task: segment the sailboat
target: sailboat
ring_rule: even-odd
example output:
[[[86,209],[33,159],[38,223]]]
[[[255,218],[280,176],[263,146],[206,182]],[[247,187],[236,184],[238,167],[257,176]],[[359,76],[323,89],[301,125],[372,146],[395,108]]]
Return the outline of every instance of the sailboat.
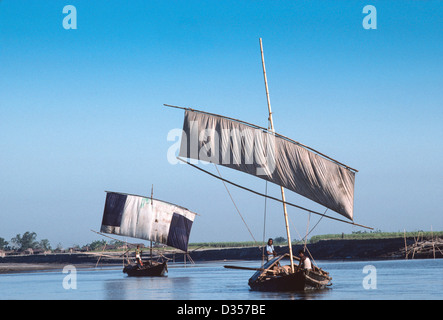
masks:
[[[167,202],[150,197],[107,191],[103,216],[100,231],[104,233],[152,241],[151,242],[151,260],[139,263],[130,263],[124,267],[123,272],[130,276],[163,276],[167,271],[167,261],[154,261],[152,258],[152,242],[160,243],[187,252],[189,238],[193,222],[196,214],[183,207]]]
[[[311,289],[321,289],[330,285],[332,279],[327,272],[315,266],[309,270],[296,268],[293,261],[299,258],[293,255],[288,221],[287,206],[291,206],[320,216],[371,229],[353,222],[353,206],[355,175],[358,171],[301,143],[275,132],[267,83],[262,42],[260,37],[260,45],[269,116],[269,127],[265,128],[242,120],[194,109],[170,105],[166,106],[185,110],[182,136],[178,159],[197,169],[234,186],[282,203],[288,244],[289,253],[275,258],[259,268],[251,268],[257,272],[249,279],[249,285],[253,290],[276,291],[291,291]],[[281,199],[257,192],[214,174],[196,165],[195,159],[223,166],[249,174],[280,186],[281,192]],[[345,217],[347,220],[336,218],[286,201],[284,189],[288,189],[329,209]],[[291,263],[287,266],[281,266],[282,258],[288,258]]]

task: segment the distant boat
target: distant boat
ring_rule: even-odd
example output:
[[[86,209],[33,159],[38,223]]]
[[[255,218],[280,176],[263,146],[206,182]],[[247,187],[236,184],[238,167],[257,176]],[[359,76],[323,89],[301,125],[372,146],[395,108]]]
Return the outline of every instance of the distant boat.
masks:
[[[144,261],[142,265],[135,263],[130,263],[124,267],[123,272],[130,276],[163,276],[167,271],[167,261],[154,261],[152,258],[152,242],[160,243],[187,252],[189,238],[193,222],[196,214],[183,207],[170,203],[147,197],[114,192],[107,192],[102,223],[100,231],[104,233],[130,237],[147,240],[151,241],[151,257],[149,261]]]
[[[124,267],[123,272],[124,273],[131,277],[157,277],[164,276],[167,271],[167,261],[159,262],[150,260],[144,262],[143,266],[135,264],[130,264]]]
[[[220,180],[254,193],[283,203],[283,207],[288,243],[289,253],[272,260],[260,268],[252,268],[257,271],[249,280],[249,285],[253,290],[276,291],[293,291],[313,288],[320,289],[330,285],[331,278],[328,273],[314,266],[311,270],[295,268],[293,260],[298,258],[293,255],[286,206],[288,205],[325,217],[363,227],[353,222],[353,206],[355,170],[313,149],[280,134],[275,133],[269,97],[261,38],[260,45],[268,106],[270,127],[264,128],[241,120],[189,108],[168,105],[164,106],[185,109],[182,139],[178,159]],[[234,169],[257,177],[281,186],[281,200],[252,190],[211,173],[181,158],[201,160]],[[335,218],[285,201],[284,187],[291,190],[340,214],[351,221]],[[283,258],[289,258],[291,264],[287,267],[279,265]],[[231,267],[250,270],[251,268]]]

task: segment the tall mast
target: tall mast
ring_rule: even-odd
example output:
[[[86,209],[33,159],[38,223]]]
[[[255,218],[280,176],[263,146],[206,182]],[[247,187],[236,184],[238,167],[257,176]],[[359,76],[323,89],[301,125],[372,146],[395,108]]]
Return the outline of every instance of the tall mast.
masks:
[[[152,240],[150,240],[150,252],[151,266],[152,264],[153,257],[152,244]],[[153,206],[153,185],[152,183],[151,190],[151,206]]]
[[[294,267],[292,249],[290,233],[289,228],[288,219],[285,196],[284,188],[281,185],[281,192],[283,204],[283,208],[285,221],[286,230],[288,241],[289,253],[290,259],[291,271],[293,274],[294,270]],[[270,123],[272,132],[275,133],[273,122],[272,113],[268,88],[266,73],[264,57],[263,50],[262,40],[260,37],[260,46],[262,63],[264,79],[266,92],[267,102],[268,106],[269,118]]]

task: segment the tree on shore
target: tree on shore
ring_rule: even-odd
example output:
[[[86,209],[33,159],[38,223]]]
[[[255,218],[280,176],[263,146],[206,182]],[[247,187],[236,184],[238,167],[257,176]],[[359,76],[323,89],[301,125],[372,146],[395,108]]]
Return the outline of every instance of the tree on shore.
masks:
[[[23,234],[23,236],[17,233],[16,237],[12,238],[11,241],[14,245],[14,246],[18,251],[22,252],[28,249],[43,249],[41,250],[47,251],[52,250],[51,246],[48,239],[43,239],[39,242],[38,240],[37,242],[37,234],[34,232],[30,232],[28,231]]]
[[[275,244],[283,244],[287,242],[287,239],[283,237],[279,236],[281,237],[277,237],[273,239]]]
[[[28,231],[23,234],[23,236],[17,233],[16,237],[12,238],[11,241],[17,249],[19,251],[24,251],[28,249],[35,249],[37,245],[37,240],[36,242],[37,234],[34,232],[30,232]]]
[[[6,241],[5,240],[5,239],[0,237],[0,250],[7,250],[9,249],[8,244],[10,244]]]
[[[104,240],[96,240],[91,243],[86,245],[92,251],[98,250],[99,249],[103,249],[103,247],[108,243]]]
[[[39,246],[42,250],[47,251],[52,251],[52,249],[48,239],[42,239],[39,243],[38,248]]]

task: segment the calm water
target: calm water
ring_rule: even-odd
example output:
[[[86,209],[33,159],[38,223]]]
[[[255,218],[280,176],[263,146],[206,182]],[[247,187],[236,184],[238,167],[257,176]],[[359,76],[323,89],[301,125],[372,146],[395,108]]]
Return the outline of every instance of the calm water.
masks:
[[[0,275],[0,300],[21,299],[32,299],[45,300],[49,299],[64,300],[78,299],[95,300],[113,299],[126,300],[144,299],[149,300],[231,300],[316,299],[352,300],[357,299],[417,299],[428,300],[443,299],[443,259],[435,260],[414,260],[359,262],[318,262],[319,266],[328,271],[333,278],[333,288],[317,292],[303,293],[267,293],[250,291],[247,282],[253,271],[236,270],[223,268],[225,264],[241,266],[258,267],[261,262],[246,261],[198,263],[194,265],[170,265],[168,276],[161,278],[128,278],[119,268],[77,269],[77,289],[64,289],[63,281],[68,274],[57,271]],[[364,273],[365,266],[372,266],[369,272]],[[377,285],[375,289],[365,289],[365,287]]]

